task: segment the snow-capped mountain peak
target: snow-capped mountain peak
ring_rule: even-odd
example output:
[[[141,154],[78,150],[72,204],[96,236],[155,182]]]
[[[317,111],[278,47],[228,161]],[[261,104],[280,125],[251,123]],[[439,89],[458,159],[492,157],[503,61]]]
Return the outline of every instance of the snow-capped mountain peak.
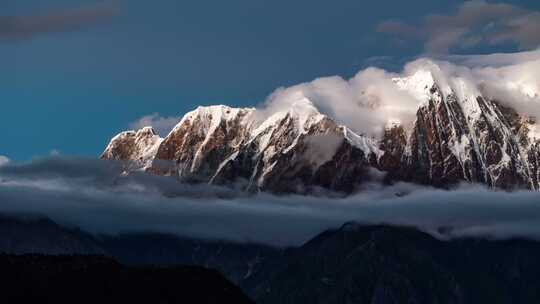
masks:
[[[436,84],[433,75],[431,71],[427,69],[421,69],[409,76],[393,78],[393,82],[397,85],[399,89],[406,91],[417,99],[422,103],[427,103],[432,97],[433,93],[433,89]]]
[[[101,157],[107,159],[128,159],[134,161],[134,168],[148,168],[151,164],[163,139],[159,137],[152,127],[147,126],[142,128],[137,131],[125,131],[113,137],[103,153]]]
[[[291,107],[288,113],[296,119],[298,124],[297,127],[303,131],[307,130],[311,124],[316,123],[323,119],[325,116],[319,112],[319,111],[308,98],[304,97],[292,103]]]
[[[381,138],[371,138],[354,132],[347,126],[340,125],[330,117],[320,112],[312,101],[300,92],[287,97],[287,106],[260,109],[250,108],[232,108],[224,105],[200,107],[186,114],[167,136],[161,140],[150,127],[122,133],[113,138],[103,154],[103,159],[122,159],[132,161],[131,170],[137,169],[159,174],[174,176],[183,181],[223,184],[236,184],[240,181],[246,189],[280,192],[308,192],[319,187],[337,191],[351,192],[371,178],[371,168],[385,172],[387,181],[409,181],[444,187],[461,182],[483,183],[492,187],[540,189],[540,146],[537,123],[534,118],[520,116],[516,111],[483,95],[473,82],[463,76],[443,75],[439,66],[428,60],[409,67],[402,77],[393,78],[393,83],[417,101],[415,122],[404,124],[389,117]]]
[[[340,126],[327,116],[320,113],[310,100],[304,97],[294,101],[289,108],[278,111],[261,120],[255,108],[233,108],[225,106],[200,107],[186,114],[167,136],[162,139],[153,133],[151,147],[140,147],[124,139],[128,133],[130,138],[138,134],[148,134],[150,129],[139,130],[136,134],[132,131],[115,136],[101,158],[131,160],[151,150],[153,155],[146,155],[129,168],[133,169],[138,165],[140,169],[158,174],[177,176],[180,180],[216,183],[226,183],[232,180],[244,180],[248,189],[264,189],[281,192],[294,192],[324,183],[338,190],[346,187],[348,192],[355,185],[354,181],[362,176],[359,172],[365,168],[370,159],[378,159],[382,152],[372,140],[356,134],[344,126]],[[111,147],[125,147],[131,151],[137,150],[137,153],[124,153]],[[347,181],[339,183],[331,176],[338,173]],[[329,176],[327,170],[332,170]]]

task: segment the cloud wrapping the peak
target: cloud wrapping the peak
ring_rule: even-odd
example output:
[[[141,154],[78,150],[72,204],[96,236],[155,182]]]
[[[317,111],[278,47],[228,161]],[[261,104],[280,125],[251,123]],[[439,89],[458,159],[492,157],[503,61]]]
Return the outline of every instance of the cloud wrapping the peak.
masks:
[[[432,98],[430,90],[435,83],[440,88],[444,98],[451,94],[456,94],[459,103],[464,105],[480,96],[492,99],[515,110],[524,117],[540,117],[540,49],[521,53],[460,56],[437,56],[420,58],[406,64],[401,72],[395,73],[372,67],[360,71],[353,77],[347,80],[339,76],[324,77],[289,87],[278,88],[257,107],[257,122],[263,121],[276,113],[293,110],[308,113],[321,113],[327,115],[341,125],[345,125],[356,133],[379,139],[389,124],[399,123],[409,132],[416,119],[418,109]],[[181,119],[180,117],[163,117],[155,113],[143,117],[130,124],[130,128],[137,129],[151,125],[162,136],[166,136],[169,132]]]
[[[408,63],[400,73],[393,73],[377,68],[368,68],[359,72],[353,77],[347,80],[338,76],[318,78],[310,82],[275,90],[259,108],[268,115],[276,112],[290,109],[293,105],[307,98],[322,113],[331,117],[338,123],[347,126],[357,133],[379,138],[388,123],[397,121],[409,128],[415,120],[419,106],[426,103],[429,97],[425,94],[435,82],[446,94],[455,93],[461,100],[474,99],[480,95],[493,99],[515,109],[520,115],[540,117],[540,50],[521,53],[466,56],[441,56],[430,58],[421,58]]]
[[[388,20],[378,24],[377,31],[390,34],[406,39],[425,41],[425,52],[434,54],[448,53],[451,49],[458,48],[465,49],[484,44],[493,45],[508,43],[513,43],[522,49],[532,49],[540,46],[540,32],[536,29],[540,28],[540,12],[529,10],[513,5],[502,3],[490,3],[479,0],[463,2],[454,14],[444,15],[433,14],[425,17],[419,25],[413,25],[394,20]]]
[[[292,87],[277,89],[260,107],[270,113],[286,110],[301,98],[308,98],[319,111],[333,118],[339,123],[347,126],[360,133],[372,136],[380,135],[388,121],[394,119],[410,123],[414,118],[419,102],[406,92],[400,91],[391,79],[399,75],[376,68],[369,68],[360,72],[351,79],[346,80],[338,76],[319,78],[311,82],[300,84]]]

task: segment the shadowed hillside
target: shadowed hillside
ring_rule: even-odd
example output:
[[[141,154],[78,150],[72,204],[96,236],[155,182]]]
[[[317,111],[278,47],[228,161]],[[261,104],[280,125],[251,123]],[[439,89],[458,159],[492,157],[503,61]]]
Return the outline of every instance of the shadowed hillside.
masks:
[[[1,273],[0,282],[3,291],[0,296],[3,303],[154,303],[252,303],[241,291],[216,271],[198,267],[144,268],[136,268],[126,267],[110,259],[97,256],[51,256],[29,255],[20,256],[0,255],[0,262]]]

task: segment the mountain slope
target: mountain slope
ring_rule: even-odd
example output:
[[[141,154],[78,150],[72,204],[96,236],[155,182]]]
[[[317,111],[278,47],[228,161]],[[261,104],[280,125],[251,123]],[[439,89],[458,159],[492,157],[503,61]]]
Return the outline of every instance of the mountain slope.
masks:
[[[534,125],[533,121],[519,116],[513,109],[503,106],[495,100],[488,100],[465,83],[462,84],[461,91],[437,83],[430,74],[426,77],[426,71],[420,71],[408,78],[395,80],[401,88],[415,94],[419,94],[418,87],[411,87],[411,82],[417,83],[416,79],[423,78],[423,102],[417,112],[416,120],[408,138],[399,138],[403,130],[395,130],[386,133],[383,141],[401,141],[399,152],[395,157],[399,158],[398,162],[382,167],[385,171],[392,172],[396,178],[421,182],[437,186],[443,186],[463,181],[483,183],[493,187],[508,189],[516,187],[539,190],[538,142],[535,138],[529,137],[529,128]]]
[[[15,216],[0,215],[0,253],[21,254],[29,254],[34,253],[56,255],[64,254],[63,255],[79,254],[92,255],[90,254],[103,255],[107,253],[95,238],[88,234],[78,230],[68,229],[59,225],[51,220],[43,217],[33,216],[23,216],[19,215]]]
[[[538,242],[522,240],[494,241],[478,239],[461,239],[441,242],[427,234],[411,228],[380,226],[364,226],[354,223],[347,223],[339,229],[327,231],[319,235],[289,255],[283,265],[268,272],[266,280],[259,281],[259,285],[250,291],[258,303],[295,303],[302,302],[331,304],[337,303],[537,303],[540,299],[540,281],[536,275],[540,270],[540,263],[537,258],[540,253],[540,246]]]
[[[264,245],[248,243],[238,243],[223,241],[186,238],[170,235],[142,233],[134,234],[100,237],[99,242],[109,254],[120,262],[127,265],[144,266],[152,265],[165,266],[189,265],[200,266],[217,270],[233,283],[243,288],[245,284],[252,284],[252,277],[262,273],[261,265],[273,265],[281,260],[284,250]]]
[[[65,255],[99,255],[111,257],[123,264],[133,266],[160,266],[165,267],[183,265],[201,266],[217,270],[229,280],[241,287],[253,276],[261,272],[260,268],[263,263],[273,265],[273,260],[278,261],[282,255],[282,250],[268,246],[257,244],[198,239],[153,233],[137,233],[117,235],[106,235],[94,236],[85,232],[64,227],[45,217],[14,215],[0,215],[0,254],[7,254],[20,255],[26,254]]]
[[[163,139],[159,137],[151,127],[146,127],[136,131],[129,131],[123,132],[115,136],[102,154],[102,158],[111,159],[129,159],[132,163],[133,167],[129,168],[130,170],[145,169],[149,167],[156,155],[157,150],[160,146]]]
[[[52,257],[32,255],[20,256],[0,255],[0,265],[2,272],[0,279],[3,289],[0,299],[5,303],[191,303],[252,303],[238,288],[223,278],[218,272],[198,267],[150,268],[135,268],[123,266],[111,259],[95,256],[60,256]]]
[[[337,191],[351,192],[363,180],[369,178],[368,171],[371,164],[375,164],[380,151],[371,139],[359,136],[344,126],[340,126],[327,116],[320,113],[308,99],[299,99],[290,109],[276,113],[259,122],[258,113],[253,109],[236,109],[224,106],[200,107],[184,116],[177,126],[162,140],[153,157],[140,157],[144,152],[131,152],[136,145],[123,143],[121,135],[114,137],[101,158],[131,161],[128,168],[150,171],[157,174],[174,176],[183,181],[221,184],[240,183],[248,190],[266,190],[274,192],[310,192],[313,188],[322,187]],[[112,148],[126,146],[126,151]],[[150,151],[150,147],[144,147],[143,151]]]

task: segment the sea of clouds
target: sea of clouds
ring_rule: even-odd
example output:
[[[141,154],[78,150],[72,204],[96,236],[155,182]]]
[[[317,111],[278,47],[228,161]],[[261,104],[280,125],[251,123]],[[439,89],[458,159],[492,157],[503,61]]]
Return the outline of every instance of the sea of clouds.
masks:
[[[203,184],[195,185],[182,184],[171,178],[143,174],[121,175],[123,164],[89,159],[54,156],[17,164],[11,163],[0,167],[0,213],[15,214],[38,214],[46,216],[63,225],[74,226],[96,234],[112,234],[149,231],[201,238],[220,239],[241,242],[255,242],[281,246],[299,245],[326,229],[335,228],[348,221],[356,221],[366,224],[389,224],[415,226],[442,239],[463,236],[478,236],[494,238],[524,237],[540,240],[540,192],[521,191],[509,192],[493,191],[477,185],[463,185],[449,191],[403,183],[388,186],[369,184],[359,193],[345,197],[329,193],[321,193],[317,196],[250,194],[233,189]],[[446,231],[443,236],[438,231]]]

